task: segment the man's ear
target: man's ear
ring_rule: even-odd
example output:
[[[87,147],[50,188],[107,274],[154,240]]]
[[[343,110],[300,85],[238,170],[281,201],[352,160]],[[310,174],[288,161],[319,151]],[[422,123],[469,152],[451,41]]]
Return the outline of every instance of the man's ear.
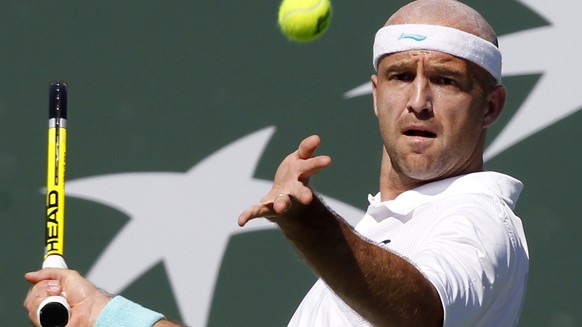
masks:
[[[506,99],[506,91],[505,87],[501,85],[497,85],[490,93],[488,99],[488,107],[484,117],[484,128],[487,128],[494,124],[500,115],[503,109]]]
[[[373,96],[373,100],[374,112],[376,116],[378,116],[377,103],[377,96],[376,91],[377,93],[377,88],[378,76],[375,74],[374,73],[371,77],[372,89]]]

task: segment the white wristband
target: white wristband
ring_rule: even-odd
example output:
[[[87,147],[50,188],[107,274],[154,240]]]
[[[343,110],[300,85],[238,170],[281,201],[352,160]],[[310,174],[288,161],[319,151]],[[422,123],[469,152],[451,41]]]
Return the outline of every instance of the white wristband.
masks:
[[[100,314],[94,326],[97,327],[150,327],[165,317],[159,313],[144,307],[121,296],[116,296],[112,299],[111,299]]]

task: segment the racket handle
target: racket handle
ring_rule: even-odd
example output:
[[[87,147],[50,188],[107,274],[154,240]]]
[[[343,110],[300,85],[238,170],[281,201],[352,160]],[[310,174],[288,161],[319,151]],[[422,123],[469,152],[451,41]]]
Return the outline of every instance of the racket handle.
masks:
[[[69,320],[70,311],[70,307],[65,297],[63,296],[51,296],[44,299],[41,303],[39,307],[38,314],[38,318],[40,323],[42,327],[65,327]]]
[[[37,314],[38,320],[42,327],[65,327],[69,321],[70,313],[70,307],[63,293],[60,295],[48,297],[41,302]],[[50,255],[43,261],[43,268],[58,268],[67,269],[67,266],[62,256],[58,255]]]

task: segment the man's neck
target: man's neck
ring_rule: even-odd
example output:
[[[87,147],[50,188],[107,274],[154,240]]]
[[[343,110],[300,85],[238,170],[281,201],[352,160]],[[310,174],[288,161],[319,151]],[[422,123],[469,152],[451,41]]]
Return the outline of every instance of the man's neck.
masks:
[[[389,159],[387,163],[385,160],[382,164],[379,183],[380,189],[381,200],[386,201],[395,199],[400,194],[405,192],[435,181],[480,171],[483,171],[483,167],[476,166],[471,169],[466,169],[455,174],[448,175],[433,179],[427,180],[420,180],[412,178],[402,173],[397,172],[390,164]]]
[[[399,176],[392,171],[392,174],[383,170],[380,176],[380,188],[381,200],[384,201],[392,200],[402,193],[420,186],[425,184],[428,182],[414,180],[409,178],[405,176]]]

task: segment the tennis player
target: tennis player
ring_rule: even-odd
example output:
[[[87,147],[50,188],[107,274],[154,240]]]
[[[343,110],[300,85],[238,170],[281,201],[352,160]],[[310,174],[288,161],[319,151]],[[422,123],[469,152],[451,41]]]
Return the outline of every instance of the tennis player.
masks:
[[[522,187],[521,182],[504,174],[484,170],[483,153],[487,130],[501,115],[507,92],[501,84],[501,56],[494,31],[482,16],[470,7],[453,0],[417,0],[399,9],[376,34],[372,61],[377,72],[371,77],[374,107],[383,143],[378,193],[369,196],[369,208],[360,223],[354,229],[324,204],[309,185],[309,180],[330,164],[331,158],[314,154],[320,142],[319,136],[310,136],[301,142],[298,149],[283,160],[276,173],[271,191],[257,204],[244,211],[238,219],[242,227],[251,219],[266,217],[275,223],[320,278],[306,296],[289,322],[290,326],[515,326],[518,322],[526,289],[529,255],[522,222],[513,212]],[[42,298],[65,291],[71,306],[73,326],[179,326],[163,320],[162,316],[119,296],[110,298],[73,271],[49,269],[27,274],[26,278],[34,284],[25,301],[27,311],[34,313]],[[38,327],[35,315],[30,314],[31,321]],[[367,158],[359,158],[364,166]]]

